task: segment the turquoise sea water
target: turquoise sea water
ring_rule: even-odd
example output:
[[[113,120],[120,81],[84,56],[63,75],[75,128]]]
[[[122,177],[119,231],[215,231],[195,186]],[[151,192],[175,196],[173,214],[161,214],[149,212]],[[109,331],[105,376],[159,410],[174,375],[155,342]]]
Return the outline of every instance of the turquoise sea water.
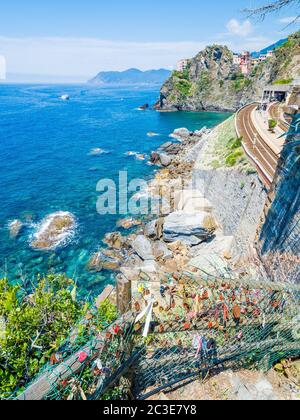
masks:
[[[97,194],[96,185],[101,178],[111,178],[117,181],[119,171],[128,170],[128,178],[149,178],[155,169],[131,156],[126,156],[126,152],[131,151],[148,154],[169,139],[169,135],[175,128],[186,127],[191,130],[214,126],[226,118],[227,114],[203,113],[160,113],[150,110],[141,112],[136,109],[145,103],[153,104],[158,96],[158,89],[104,89],[82,86],[0,85],[0,277],[7,274],[12,281],[23,279],[31,280],[38,274],[52,271],[66,273],[77,280],[82,290],[89,292],[97,292],[114,279],[109,273],[94,274],[87,271],[86,265],[92,253],[97,250],[105,233],[116,230],[116,222],[120,216],[100,216],[96,210]],[[71,241],[65,246],[50,252],[39,252],[30,248],[30,239],[40,221],[47,215],[59,211],[68,211],[75,215],[77,222],[76,231]],[[25,224],[17,239],[10,239],[7,223],[17,218]],[[96,148],[101,148],[106,152],[96,157],[89,153]],[[69,94],[71,98],[69,102],[60,100],[61,94]],[[151,131],[161,134],[155,138],[146,136]]]

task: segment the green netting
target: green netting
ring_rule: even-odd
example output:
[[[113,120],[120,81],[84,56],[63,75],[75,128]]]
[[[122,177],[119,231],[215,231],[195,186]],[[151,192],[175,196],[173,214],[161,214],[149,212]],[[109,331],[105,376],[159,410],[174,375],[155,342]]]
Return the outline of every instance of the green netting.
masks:
[[[145,280],[136,283],[135,288],[136,292],[127,313],[119,318],[115,323],[102,331],[99,325],[95,325],[92,313],[84,319],[57,353],[57,357],[52,366],[48,365],[23,392],[10,398],[64,400],[79,399],[126,398],[130,384],[131,397],[143,398],[152,393],[189,378],[200,378],[208,373],[230,368],[251,367],[258,366],[262,369],[268,369],[277,361],[284,358],[298,357],[300,353],[299,308],[300,287],[295,285],[284,285],[264,282],[260,283],[248,279],[243,281],[227,278],[196,277],[189,273],[184,273],[181,277],[171,276],[162,279],[160,284]],[[137,322],[137,316],[144,312],[144,317]]]

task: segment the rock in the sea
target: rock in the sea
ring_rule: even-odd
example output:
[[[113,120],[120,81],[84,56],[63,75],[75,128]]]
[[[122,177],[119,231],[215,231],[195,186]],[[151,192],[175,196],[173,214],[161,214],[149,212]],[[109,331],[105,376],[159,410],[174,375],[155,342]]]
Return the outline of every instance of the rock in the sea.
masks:
[[[132,241],[131,245],[136,254],[140,257],[145,261],[154,260],[154,256],[153,254],[151,241],[144,236],[143,235],[139,235]]]
[[[141,106],[137,109],[141,110],[145,110],[149,109],[149,104],[145,104]]]
[[[204,127],[200,130],[196,130],[193,134],[194,134],[194,136],[198,137],[202,137],[203,135],[207,135],[212,131],[206,127]]]
[[[14,221],[10,222],[8,228],[9,228],[10,238],[14,239],[18,236],[20,232],[23,227],[23,223],[19,220],[12,220]]]
[[[187,128],[181,128],[174,130],[174,132],[169,136],[178,140],[183,140],[189,138],[191,133],[190,132]]]
[[[118,258],[105,255],[103,251],[99,251],[92,256],[88,264],[88,269],[91,271],[97,272],[101,272],[102,270],[113,271],[118,271],[123,260]]]
[[[153,164],[157,165],[161,165],[165,167],[169,166],[172,162],[172,159],[168,154],[164,153],[152,152],[150,158],[150,162]]]
[[[139,226],[142,224],[141,220],[136,219],[132,218],[125,218],[127,219],[122,219],[117,222],[117,227],[122,228],[126,230],[128,230],[134,227]]]
[[[159,153],[155,152],[152,152],[150,158],[150,162],[155,165],[160,163],[160,158]]]
[[[41,222],[37,231],[34,235],[31,244],[32,248],[40,250],[51,250],[66,243],[74,233],[76,222],[74,215],[68,212],[58,212],[49,215]]]
[[[161,153],[159,156],[159,158],[161,165],[165,167],[169,166],[172,162],[172,160],[170,156],[164,153]]]
[[[143,154],[136,154],[136,158],[137,160],[141,160],[142,161],[146,159],[146,156]]]
[[[205,212],[186,213],[182,211],[178,211],[171,214],[165,218],[163,234],[165,242],[174,242],[179,240],[185,244],[195,246],[211,237],[217,228],[217,224],[213,216]]]
[[[103,242],[111,248],[119,250],[123,247],[125,239],[119,232],[113,232],[108,234],[107,234],[104,239]]]

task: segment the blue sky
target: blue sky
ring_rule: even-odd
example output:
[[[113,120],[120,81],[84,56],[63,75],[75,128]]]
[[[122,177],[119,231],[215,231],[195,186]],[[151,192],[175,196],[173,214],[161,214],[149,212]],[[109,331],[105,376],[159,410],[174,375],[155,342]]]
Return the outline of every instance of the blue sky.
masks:
[[[216,43],[226,44],[235,51],[244,49],[257,50],[287,35],[287,33],[299,29],[298,23],[287,30],[283,30],[288,20],[297,14],[292,8],[271,16],[263,22],[249,19],[240,11],[244,8],[258,6],[270,0],[217,0],[213,1],[193,0],[182,1],[174,0],[112,0],[108,1],[96,0],[74,1],[60,0],[43,1],[23,0],[2,2],[0,13],[0,54],[6,58],[7,72],[12,73],[49,75],[53,77],[68,76],[79,81],[92,76],[101,70],[121,70],[131,67],[138,67],[142,69],[165,67],[172,68],[178,59],[193,56],[207,44]]]

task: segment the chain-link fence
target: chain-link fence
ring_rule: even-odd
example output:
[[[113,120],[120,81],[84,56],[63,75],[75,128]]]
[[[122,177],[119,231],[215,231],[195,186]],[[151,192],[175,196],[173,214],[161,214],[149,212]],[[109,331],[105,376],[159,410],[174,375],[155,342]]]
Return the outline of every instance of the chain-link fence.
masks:
[[[48,365],[29,386],[14,397],[22,400],[43,399],[68,400],[77,399],[90,400],[97,399],[144,398],[188,379],[200,378],[211,372],[232,368],[247,367],[255,365],[268,369],[274,362],[283,358],[300,356],[299,311],[300,286],[265,282],[261,283],[249,279],[239,280],[223,275],[219,277],[195,276],[190,273],[183,273],[179,278],[178,275],[163,278],[159,284],[143,280],[137,282],[135,295],[126,314],[121,317],[111,326],[100,332],[93,324],[93,316],[78,327],[58,352],[59,356],[52,366]]]

